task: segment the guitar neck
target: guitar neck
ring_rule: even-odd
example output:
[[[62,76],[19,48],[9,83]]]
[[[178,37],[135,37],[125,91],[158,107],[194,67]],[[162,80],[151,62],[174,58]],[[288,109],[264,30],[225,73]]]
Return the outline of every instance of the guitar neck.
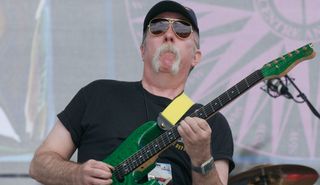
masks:
[[[198,117],[203,119],[207,119],[209,118],[225,106],[245,92],[262,80],[264,77],[260,70],[256,70],[256,71],[252,73],[248,76],[226,91],[206,105],[200,108],[194,112],[189,116],[193,117]]]
[[[165,149],[173,143],[180,138],[177,128],[179,124],[177,124],[159,136],[151,142],[146,145],[139,150],[130,157],[115,167],[117,172],[119,176],[123,176],[131,172],[148,160]],[[207,119],[209,118],[229,103],[255,85],[263,79],[263,75],[259,69],[242,80],[222,94],[212,101],[206,105],[198,109],[188,116],[194,117],[198,117],[203,119]]]

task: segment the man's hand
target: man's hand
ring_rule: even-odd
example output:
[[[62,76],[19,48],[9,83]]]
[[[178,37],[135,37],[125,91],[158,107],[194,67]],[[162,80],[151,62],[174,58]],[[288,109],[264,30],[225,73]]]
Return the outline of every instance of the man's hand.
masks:
[[[83,185],[108,185],[112,184],[112,170],[114,170],[114,168],[110,165],[106,164],[106,163],[94,160],[88,160],[88,161],[80,165],[76,170],[75,180],[76,184]]]
[[[183,139],[183,141],[186,151],[190,158],[193,165],[195,166],[199,166],[204,162],[208,160],[211,156],[211,129],[206,120],[200,118],[194,117],[187,117],[183,120],[182,120],[178,128],[178,131],[180,135]]]

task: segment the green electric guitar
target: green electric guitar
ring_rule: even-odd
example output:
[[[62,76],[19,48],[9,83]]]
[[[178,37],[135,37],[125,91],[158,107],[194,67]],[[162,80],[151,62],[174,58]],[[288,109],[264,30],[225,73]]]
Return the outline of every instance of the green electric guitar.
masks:
[[[140,184],[147,185],[160,185],[156,180],[152,180],[142,183],[141,181],[155,166],[155,162],[160,153],[162,152],[174,143],[180,136],[177,130],[178,124],[172,127],[168,130],[164,130],[159,127],[156,121],[149,121],[139,127],[110,155],[102,161],[109,164],[115,168],[113,172],[113,184],[120,185],[136,185]],[[302,61],[314,58],[316,53],[313,51],[312,44],[308,44],[302,47],[272,61],[264,65],[261,69],[257,70],[242,80],[212,101],[191,114],[188,116],[207,119],[221,109],[226,105],[255,85],[260,81],[283,76],[296,65]]]

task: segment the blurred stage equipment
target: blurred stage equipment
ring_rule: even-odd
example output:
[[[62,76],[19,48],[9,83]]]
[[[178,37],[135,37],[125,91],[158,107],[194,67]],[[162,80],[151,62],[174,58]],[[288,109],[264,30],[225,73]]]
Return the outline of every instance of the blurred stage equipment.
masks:
[[[236,175],[229,178],[229,182],[228,185],[313,185],[316,181],[320,175],[315,170],[309,167],[300,165],[288,164],[280,164],[278,165],[260,165],[253,168],[249,170]]]
[[[294,82],[294,79],[290,77],[287,75],[284,76],[285,79],[284,83],[281,78],[275,78],[267,80],[265,82],[266,86],[260,88],[272,97],[275,98],[276,98],[280,96],[283,96],[287,98],[287,99],[291,99],[295,101],[297,103],[302,103],[306,102],[308,106],[314,115],[319,119],[320,119],[320,115],[319,113],[311,103],[303,92],[301,92],[301,91]],[[298,92],[299,93],[296,97],[296,99],[290,92],[288,86],[289,84],[293,85]],[[301,100],[297,99],[299,98],[303,99]]]

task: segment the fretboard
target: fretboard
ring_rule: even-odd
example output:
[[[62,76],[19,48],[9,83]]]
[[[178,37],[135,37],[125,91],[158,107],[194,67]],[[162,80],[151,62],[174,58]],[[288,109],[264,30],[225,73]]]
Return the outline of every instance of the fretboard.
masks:
[[[257,70],[242,80],[232,87],[230,88],[219,96],[204,106],[198,109],[189,116],[192,117],[198,117],[203,119],[207,119],[213,115],[229,103],[238,97],[263,79],[263,76],[260,70]]]
[[[177,130],[178,124],[177,124],[170,129],[159,136],[151,142],[146,145],[139,150],[138,151],[115,167],[114,175],[120,178],[131,172],[148,160],[152,157],[160,152],[180,138],[180,136]],[[206,105],[201,107],[188,116],[193,117],[198,117],[203,119],[207,119],[212,116],[221,109],[229,103],[238,97],[263,79],[263,75],[259,69],[251,74],[223,93],[215,99]]]

